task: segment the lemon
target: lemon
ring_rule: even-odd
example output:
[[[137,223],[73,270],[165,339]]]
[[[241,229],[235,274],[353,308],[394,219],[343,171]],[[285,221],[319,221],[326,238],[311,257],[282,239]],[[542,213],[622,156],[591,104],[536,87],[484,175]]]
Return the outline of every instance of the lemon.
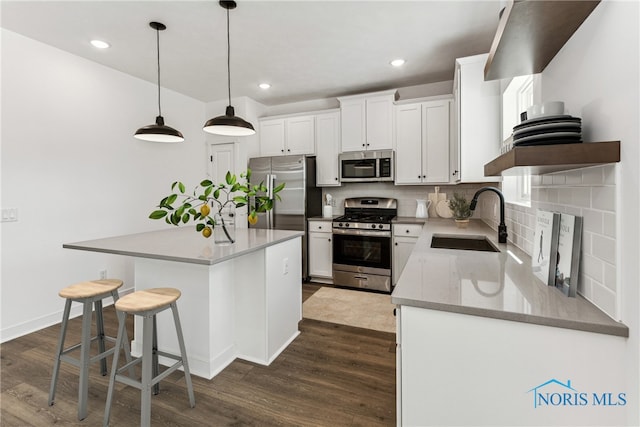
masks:
[[[212,229],[209,227],[205,227],[202,231],[202,235],[206,238],[208,238],[210,237],[212,233]]]
[[[201,215],[205,217],[209,215],[210,211],[210,207],[206,204],[203,204],[200,209],[200,211]]]
[[[258,220],[257,214],[253,213],[248,216],[248,220],[249,224],[253,225],[257,224]]]

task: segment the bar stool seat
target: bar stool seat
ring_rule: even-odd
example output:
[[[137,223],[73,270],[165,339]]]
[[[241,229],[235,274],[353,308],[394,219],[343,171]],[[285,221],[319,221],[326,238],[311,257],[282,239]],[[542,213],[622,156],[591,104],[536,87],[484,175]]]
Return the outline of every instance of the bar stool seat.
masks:
[[[123,285],[123,281],[118,279],[103,279],[78,283],[69,286],[59,291],[58,295],[66,300],[62,321],[60,335],[57,347],[48,402],[50,406],[54,404],[56,390],[59,373],[60,362],[64,361],[80,368],[78,394],[78,419],[83,420],[87,415],[89,364],[99,360],[101,364],[101,372],[103,376],[107,374],[106,357],[115,352],[115,347],[105,350],[105,341],[115,342],[117,339],[105,335],[102,307],[102,299],[112,296],[114,303],[118,301],[118,289]],[[81,333],[81,342],[65,349],[64,346],[72,302],[78,302],[83,304],[82,326]],[[96,320],[96,336],[91,337],[92,305],[95,306]],[[91,342],[98,340],[99,354],[90,358],[90,350]],[[125,355],[127,360],[131,360],[128,342],[128,338],[124,337]],[[67,355],[80,348],[80,359]]]
[[[159,382],[177,369],[183,366],[190,406],[195,407],[195,400],[181,326],[176,302],[182,294],[178,289],[170,288],[152,288],[134,292],[119,299],[115,306],[119,322],[119,328],[116,343],[116,351],[111,372],[103,425],[108,427],[113,396],[116,381],[141,389],[141,426],[149,426],[151,410],[151,388],[154,394],[159,394]],[[122,344],[123,334],[126,334],[125,323],[127,313],[143,317],[143,339],[142,357],[135,358],[119,369],[117,354]],[[170,308],[172,312],[181,354],[178,356],[157,349],[157,329],[156,314]],[[177,361],[161,373],[159,372],[158,356],[163,356]],[[133,378],[131,368],[138,363],[142,363],[142,375],[140,380]],[[122,373],[129,368],[129,376]]]

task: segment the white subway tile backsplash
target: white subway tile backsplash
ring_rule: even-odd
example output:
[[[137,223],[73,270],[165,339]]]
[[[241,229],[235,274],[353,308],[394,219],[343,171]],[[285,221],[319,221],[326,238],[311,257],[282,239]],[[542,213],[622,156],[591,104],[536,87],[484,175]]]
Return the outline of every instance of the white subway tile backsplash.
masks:
[[[609,237],[616,238],[616,218],[615,214],[606,212],[603,215],[603,234]]]
[[[599,259],[591,256],[583,252],[582,263],[582,269],[585,275],[594,280],[598,282],[603,282],[604,272],[604,263]]]
[[[614,185],[616,182],[615,175],[616,177],[616,165],[606,165],[602,167],[603,171],[603,183],[607,185]]]
[[[609,314],[616,319],[616,297],[614,292],[607,288],[594,282],[592,291],[593,295],[591,301],[602,310]]]
[[[584,231],[601,234],[603,233],[603,214],[602,212],[585,209],[583,212],[583,227]]]
[[[553,184],[553,175],[543,175],[541,185],[549,185]]]
[[[586,168],[581,171],[582,177],[582,184],[587,185],[602,185],[604,181],[603,168],[601,167],[593,167],[589,168]]]
[[[589,277],[582,273],[580,275],[580,279],[578,283],[577,292],[587,299],[591,301],[593,293],[592,292],[592,282]]]
[[[552,175],[552,184],[555,185],[562,185],[566,183],[566,175],[564,174],[556,174]]]
[[[604,268],[604,285],[615,293],[617,290],[617,274],[615,266],[610,264],[605,263]]]
[[[594,234],[592,238],[592,249],[591,253],[596,257],[600,259],[608,262],[615,265],[616,257],[616,247],[614,239],[599,235]]]
[[[605,186],[600,187],[592,187],[592,208],[597,209],[613,212],[615,211],[615,187]]]
[[[571,193],[571,204],[575,206],[584,207],[590,207],[591,203],[591,188],[587,187],[574,187],[570,189]]]
[[[579,185],[583,183],[582,178],[582,172],[578,170],[576,171],[571,171],[566,173],[565,180],[565,184],[570,185]]]

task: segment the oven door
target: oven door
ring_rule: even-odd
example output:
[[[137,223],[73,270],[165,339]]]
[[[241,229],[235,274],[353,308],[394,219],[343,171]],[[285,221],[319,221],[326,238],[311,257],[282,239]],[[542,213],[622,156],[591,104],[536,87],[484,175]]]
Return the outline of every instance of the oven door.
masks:
[[[364,230],[334,230],[333,236],[333,260],[334,268],[341,266],[346,266],[365,267],[373,269],[385,271],[390,273],[391,269],[391,235],[387,232],[379,232]]]

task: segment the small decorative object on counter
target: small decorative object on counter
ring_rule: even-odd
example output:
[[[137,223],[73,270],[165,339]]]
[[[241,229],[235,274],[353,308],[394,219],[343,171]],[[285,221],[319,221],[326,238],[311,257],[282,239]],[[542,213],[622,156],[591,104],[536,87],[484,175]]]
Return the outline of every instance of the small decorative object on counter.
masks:
[[[332,208],[332,204],[333,198],[331,194],[326,194],[325,197],[325,203],[323,206],[323,217],[326,218],[331,218],[333,215]]]
[[[171,187],[172,194],[163,198],[158,205],[159,209],[155,210],[148,217],[152,219],[158,219],[165,218],[165,223],[177,226],[188,223],[192,219],[196,224],[196,230],[208,239],[213,233],[215,243],[235,243],[235,208],[248,205],[251,197],[253,204],[250,206],[248,220],[252,225],[257,222],[257,213],[265,212],[272,209],[274,199],[266,196],[267,189],[263,182],[257,185],[250,186],[251,169],[246,171],[240,174],[240,178],[244,179],[244,183],[239,183],[236,175],[227,172],[224,183],[216,184],[207,179],[200,182],[191,195],[185,193],[185,185],[178,181],[174,182]],[[285,182],[273,189],[273,197],[281,200],[278,194],[284,187]],[[215,207],[217,211],[212,214],[211,207]],[[174,206],[176,202],[180,203]]]
[[[447,202],[455,220],[456,224],[459,228],[466,228],[469,222],[469,218],[471,217],[472,213],[470,208],[470,204],[467,200],[465,196],[459,193],[454,193],[452,199]]]
[[[431,200],[419,199],[416,200],[417,203],[416,212],[416,218],[427,218],[429,217],[428,213],[428,209],[430,206],[432,202]]]

